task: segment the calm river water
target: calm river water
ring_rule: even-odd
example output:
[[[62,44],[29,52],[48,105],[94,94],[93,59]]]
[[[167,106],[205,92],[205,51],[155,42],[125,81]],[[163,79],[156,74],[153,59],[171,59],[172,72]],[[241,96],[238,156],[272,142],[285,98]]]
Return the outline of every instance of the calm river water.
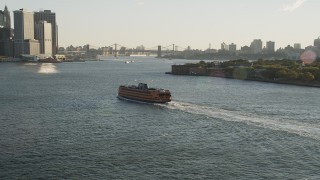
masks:
[[[0,63],[0,179],[174,179],[320,179],[320,88],[315,88],[208,77],[178,76],[167,75],[163,72],[170,71],[173,64],[183,64],[186,60],[171,60],[147,58],[132,58],[133,63],[125,64],[125,59],[88,62],[52,64],[12,63]],[[149,86],[170,89],[174,102],[164,105],[143,104],[117,100],[117,88],[122,84],[136,84],[145,81]]]

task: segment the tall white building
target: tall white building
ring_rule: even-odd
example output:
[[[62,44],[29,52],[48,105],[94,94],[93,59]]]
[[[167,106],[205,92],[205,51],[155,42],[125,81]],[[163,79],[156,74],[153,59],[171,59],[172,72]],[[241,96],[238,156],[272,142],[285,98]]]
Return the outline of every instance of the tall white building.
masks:
[[[40,52],[41,54],[45,54],[51,56],[52,56],[52,24],[47,22],[48,21],[41,21],[35,25],[35,39],[39,40],[40,46]]]
[[[261,39],[254,39],[250,46],[251,49],[253,54],[258,54],[262,52],[262,43]]]
[[[36,50],[39,49],[39,42],[34,39],[34,19],[33,12],[29,12],[23,9],[19,9],[21,10],[14,11],[14,26],[15,44],[14,42],[15,51],[14,53],[15,57],[19,57],[22,54],[24,54],[35,55],[40,53]]]

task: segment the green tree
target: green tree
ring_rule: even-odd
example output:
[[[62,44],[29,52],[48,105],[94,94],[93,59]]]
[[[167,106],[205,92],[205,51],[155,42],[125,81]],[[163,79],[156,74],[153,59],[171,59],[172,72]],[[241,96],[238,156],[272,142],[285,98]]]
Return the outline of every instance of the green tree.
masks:
[[[253,69],[252,68],[244,67],[240,67],[238,68],[234,68],[233,74],[233,78],[240,79],[247,79],[249,78],[251,74]]]
[[[309,72],[305,72],[307,73],[302,73],[299,75],[299,79],[306,82],[310,82],[315,80],[315,78],[313,74]]]
[[[309,65],[305,67],[302,69],[303,74],[304,73],[308,73],[307,72],[313,73],[312,74],[315,78],[316,79],[320,78],[319,76],[318,78],[319,72],[320,74],[320,69],[317,67],[310,65],[312,66]]]
[[[287,79],[290,80],[296,80],[298,77],[298,73],[296,71],[292,70],[288,70],[287,73]]]
[[[284,69],[282,69],[276,72],[276,78],[283,79],[287,79],[288,75],[288,72]]]

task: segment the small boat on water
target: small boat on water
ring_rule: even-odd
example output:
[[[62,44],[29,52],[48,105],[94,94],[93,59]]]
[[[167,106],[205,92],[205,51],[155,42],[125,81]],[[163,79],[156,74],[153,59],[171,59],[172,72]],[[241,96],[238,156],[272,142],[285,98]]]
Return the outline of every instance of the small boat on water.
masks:
[[[130,60],[132,61],[125,61],[126,64],[133,63],[135,61]]]
[[[154,88],[149,88],[147,84],[141,83],[139,83],[138,86],[132,85],[129,86],[121,85],[118,90],[118,98],[121,99],[137,101],[145,102],[150,103],[166,103],[171,101],[171,94],[169,90],[160,89]]]

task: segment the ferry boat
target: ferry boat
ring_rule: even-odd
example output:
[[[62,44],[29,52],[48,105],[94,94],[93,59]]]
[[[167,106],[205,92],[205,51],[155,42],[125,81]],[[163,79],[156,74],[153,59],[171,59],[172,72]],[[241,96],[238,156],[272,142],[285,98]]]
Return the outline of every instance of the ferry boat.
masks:
[[[141,83],[139,83],[138,86],[132,85],[129,86],[121,85],[118,90],[118,98],[121,99],[136,101],[151,103],[166,103],[171,101],[171,94],[169,90],[160,89],[154,88],[149,88],[147,84]]]

